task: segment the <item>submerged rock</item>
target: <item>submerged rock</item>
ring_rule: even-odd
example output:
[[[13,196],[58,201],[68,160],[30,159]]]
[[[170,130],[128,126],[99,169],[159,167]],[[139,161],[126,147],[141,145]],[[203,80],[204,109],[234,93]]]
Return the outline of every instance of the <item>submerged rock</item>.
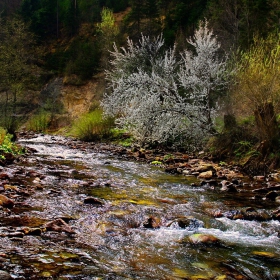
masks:
[[[253,256],[260,258],[267,259],[277,259],[280,257],[274,253],[270,252],[262,251],[254,251],[252,252]]]

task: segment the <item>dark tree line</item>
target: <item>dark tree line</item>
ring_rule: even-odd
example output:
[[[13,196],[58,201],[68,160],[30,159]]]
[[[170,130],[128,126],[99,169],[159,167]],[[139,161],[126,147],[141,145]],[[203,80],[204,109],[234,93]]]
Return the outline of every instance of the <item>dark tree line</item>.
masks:
[[[256,35],[263,37],[279,27],[280,7],[280,0],[234,0],[230,1],[226,0],[20,0],[2,0],[0,4],[1,18],[18,13],[29,26],[31,31],[35,34],[38,44],[44,47],[44,66],[55,73],[62,75],[74,74],[80,76],[81,80],[90,78],[94,72],[103,70],[99,63],[99,57],[106,52],[108,46],[100,43],[97,27],[101,20],[101,12],[104,7],[108,8],[115,13],[123,11],[124,15],[119,27],[119,34],[116,39],[121,45],[127,36],[137,40],[143,35],[154,36],[162,33],[166,44],[170,46],[176,42],[179,49],[185,48],[185,38],[192,35],[201,19],[207,18],[211,27],[218,36],[225,49],[248,48]]]

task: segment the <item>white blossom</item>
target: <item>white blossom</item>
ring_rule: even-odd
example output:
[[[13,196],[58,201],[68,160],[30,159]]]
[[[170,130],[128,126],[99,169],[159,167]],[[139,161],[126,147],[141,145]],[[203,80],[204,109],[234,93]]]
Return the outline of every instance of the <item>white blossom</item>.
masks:
[[[111,69],[107,72],[108,87],[102,103],[105,114],[115,116],[119,125],[126,128],[142,143],[169,143],[180,144],[184,142],[194,147],[202,143],[206,135],[213,131],[213,117],[216,110],[212,103],[212,93],[221,89],[226,83],[225,79],[226,59],[220,61],[218,53],[220,46],[212,32],[207,28],[207,21],[204,25],[200,24],[199,28],[195,33],[193,39],[186,40],[194,48],[194,52],[186,49],[181,55],[181,59],[177,60],[175,46],[165,51],[163,37],[159,36],[153,40],[143,35],[138,44],[134,44],[129,38],[127,42],[127,48],[118,49],[115,44],[112,52]]]

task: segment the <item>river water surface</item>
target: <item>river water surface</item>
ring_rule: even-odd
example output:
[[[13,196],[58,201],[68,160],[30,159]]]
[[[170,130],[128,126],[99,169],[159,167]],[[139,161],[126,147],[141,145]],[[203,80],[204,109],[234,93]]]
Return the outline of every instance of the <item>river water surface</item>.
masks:
[[[7,256],[2,262],[2,268],[10,273],[13,279],[189,279],[280,279],[280,223],[276,220],[259,221],[238,219],[234,220],[225,217],[215,218],[211,213],[218,211],[230,211],[244,207],[252,207],[269,211],[277,210],[277,205],[262,201],[255,201],[241,193],[232,194],[216,191],[206,186],[192,186],[197,178],[167,174],[160,168],[143,163],[124,160],[110,154],[87,149],[78,149],[66,144],[69,140],[55,136],[40,136],[27,140],[20,140],[20,144],[36,150],[35,154],[27,157],[19,164],[24,171],[14,179],[14,185],[37,186],[36,190],[24,200],[25,207],[15,207],[7,217],[2,217],[0,230],[7,230],[7,226],[17,226],[19,231],[25,227],[42,228],[46,222],[62,217],[76,233],[49,231],[43,231],[41,235],[26,235],[22,238],[1,237],[1,252]],[[194,245],[187,238],[197,233],[214,236],[220,241],[214,244]],[[85,202],[88,197],[97,198],[101,205]],[[181,219],[191,221],[187,226],[182,227],[177,223]],[[34,178],[25,175],[34,172],[45,175]],[[156,226],[149,226],[149,218]]]

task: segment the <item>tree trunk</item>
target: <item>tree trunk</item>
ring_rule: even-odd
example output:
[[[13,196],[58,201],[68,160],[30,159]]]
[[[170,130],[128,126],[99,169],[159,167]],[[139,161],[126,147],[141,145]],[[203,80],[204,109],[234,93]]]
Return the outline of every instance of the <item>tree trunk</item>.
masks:
[[[270,150],[274,150],[274,148],[278,148],[279,140],[279,135],[280,135],[273,104],[269,102],[267,102],[257,108],[254,112],[255,119],[259,132],[259,136],[261,141],[263,142],[263,141],[267,142],[269,149]]]

